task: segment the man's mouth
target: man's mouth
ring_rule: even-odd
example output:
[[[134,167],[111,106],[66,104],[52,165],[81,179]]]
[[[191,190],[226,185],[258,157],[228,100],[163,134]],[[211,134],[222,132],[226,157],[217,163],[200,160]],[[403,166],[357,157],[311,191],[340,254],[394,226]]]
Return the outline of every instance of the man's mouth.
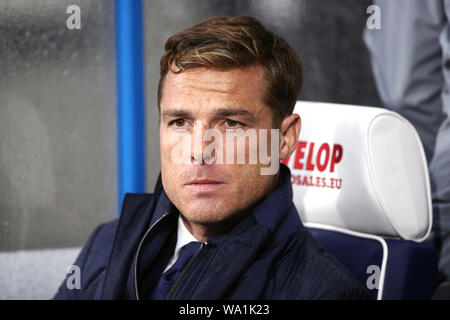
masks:
[[[189,190],[199,192],[211,192],[221,188],[226,184],[224,182],[215,180],[207,179],[195,179],[183,185]]]

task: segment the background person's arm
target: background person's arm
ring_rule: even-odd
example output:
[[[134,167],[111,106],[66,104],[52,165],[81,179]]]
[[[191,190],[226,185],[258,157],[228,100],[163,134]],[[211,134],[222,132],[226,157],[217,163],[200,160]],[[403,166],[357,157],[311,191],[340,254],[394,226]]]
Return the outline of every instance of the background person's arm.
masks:
[[[450,31],[448,21],[450,14],[450,3],[439,0],[426,1],[412,0],[378,1],[373,2],[381,8],[381,30],[365,30],[364,39],[371,55],[372,66],[378,91],[385,107],[397,111],[413,124],[421,137],[429,164],[433,204],[433,226],[435,241],[441,252],[439,269],[443,277],[450,280],[450,92]]]
[[[380,97],[385,107],[398,112],[414,124],[422,140],[428,161],[430,161],[433,154],[437,131],[443,119],[442,108],[441,90],[443,83],[441,63],[441,47],[438,39],[446,22],[442,1],[401,0],[391,1],[373,1],[381,10],[380,18],[381,22],[381,29],[371,29],[365,28],[364,39],[371,56],[372,66],[376,84]]]

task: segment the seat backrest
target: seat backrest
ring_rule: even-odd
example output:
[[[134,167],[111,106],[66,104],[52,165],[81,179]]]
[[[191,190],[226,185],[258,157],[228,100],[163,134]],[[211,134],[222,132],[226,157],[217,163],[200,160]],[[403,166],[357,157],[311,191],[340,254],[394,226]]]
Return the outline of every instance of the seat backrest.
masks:
[[[433,284],[432,279],[421,287],[406,283],[418,272],[428,272],[421,279],[434,278],[437,260],[433,244],[425,242],[431,230],[432,222],[431,193],[426,159],[418,134],[411,124],[397,113],[379,108],[312,102],[297,102],[294,112],[299,114],[302,120],[302,127],[296,152],[288,160],[282,161],[291,168],[295,204],[303,222],[313,233],[324,248],[332,253],[360,279],[377,298],[425,298]],[[412,261],[420,258],[425,265],[417,270],[417,261]],[[392,280],[392,276],[398,277],[403,272],[402,279]]]

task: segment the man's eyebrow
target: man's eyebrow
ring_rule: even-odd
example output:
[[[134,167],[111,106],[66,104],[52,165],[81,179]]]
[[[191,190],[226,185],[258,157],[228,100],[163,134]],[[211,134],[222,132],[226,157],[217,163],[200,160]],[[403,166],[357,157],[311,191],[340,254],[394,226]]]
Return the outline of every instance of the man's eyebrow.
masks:
[[[249,121],[255,121],[255,117],[253,113],[247,109],[241,108],[218,108],[213,111],[213,117],[218,118],[230,117],[237,116],[241,116],[245,117]],[[189,110],[181,109],[171,109],[161,112],[161,119],[168,118],[193,118],[192,114]]]
[[[253,121],[256,119],[255,118],[254,114],[250,111],[246,109],[241,108],[235,109],[237,108],[219,108],[214,110],[214,115],[217,117],[223,117],[238,116],[242,116],[246,117],[249,121]]]
[[[188,118],[192,118],[192,114],[190,111],[181,109],[169,109],[171,110],[166,110],[161,113],[161,118],[173,117]]]

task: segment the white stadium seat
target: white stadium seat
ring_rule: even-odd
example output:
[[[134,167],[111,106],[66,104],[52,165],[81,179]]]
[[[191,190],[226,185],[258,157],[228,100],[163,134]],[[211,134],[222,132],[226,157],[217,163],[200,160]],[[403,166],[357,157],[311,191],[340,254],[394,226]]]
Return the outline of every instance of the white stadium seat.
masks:
[[[302,126],[297,149],[289,160],[283,161],[291,170],[295,204],[302,220],[325,249],[333,254],[365,284],[372,295],[379,299],[418,299],[429,298],[434,290],[437,267],[437,255],[433,244],[426,240],[430,233],[432,225],[432,212],[429,177],[424,151],[417,132],[409,122],[397,113],[380,108],[313,102],[298,101],[294,111],[302,118]]]

